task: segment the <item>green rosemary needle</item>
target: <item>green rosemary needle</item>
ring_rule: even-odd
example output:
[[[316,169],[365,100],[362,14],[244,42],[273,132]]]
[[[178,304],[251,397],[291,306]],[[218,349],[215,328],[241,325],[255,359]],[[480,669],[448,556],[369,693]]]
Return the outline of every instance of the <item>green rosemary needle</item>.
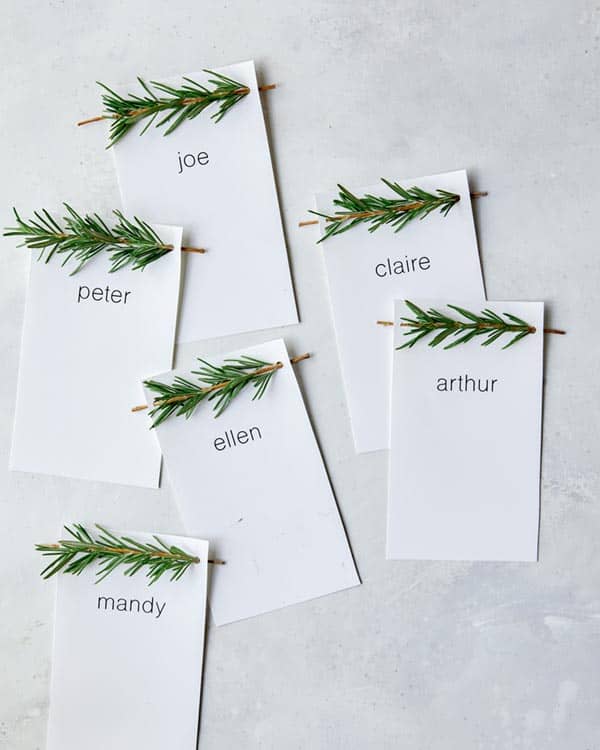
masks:
[[[96,582],[100,582],[121,566],[126,576],[132,576],[144,569],[150,585],[156,582],[166,573],[170,573],[170,580],[175,581],[181,578],[191,565],[200,563],[200,559],[175,546],[166,544],[158,537],[154,537],[156,543],[144,543],[125,536],[119,537],[96,524],[99,533],[94,537],[82,524],[74,524],[73,529],[65,525],[65,529],[71,538],[58,541],[54,544],[36,544],[35,549],[52,560],[41,572],[42,578],[47,579],[61,572],[69,574],[79,575],[91,565],[100,565],[96,575]]]
[[[397,183],[382,178],[382,182],[393,191],[396,197],[384,197],[367,194],[361,197],[355,195],[342,185],[338,185],[339,195],[333,202],[338,209],[334,214],[325,214],[315,211],[309,212],[325,219],[326,223],[325,232],[318,242],[343,233],[360,224],[367,224],[370,232],[374,232],[383,225],[389,225],[397,232],[404,228],[408,223],[416,219],[423,219],[437,209],[444,217],[460,199],[460,195],[439,189],[434,194],[415,186],[405,189]]]
[[[17,226],[4,229],[4,235],[24,238],[20,245],[40,251],[38,260],[44,259],[47,264],[55,255],[62,257],[62,267],[71,261],[77,263],[71,275],[75,274],[87,263],[100,253],[107,251],[111,260],[110,273],[129,266],[134,270],[141,270],[173,250],[173,245],[164,243],[152,227],[137,217],[130,221],[118,210],[113,211],[117,221],[111,228],[96,214],[82,216],[65,203],[67,215],[63,217],[64,227],[44,209],[34,212],[34,219],[23,220],[17,210],[13,209]],[[200,253],[205,251],[200,248],[181,247],[184,251]]]

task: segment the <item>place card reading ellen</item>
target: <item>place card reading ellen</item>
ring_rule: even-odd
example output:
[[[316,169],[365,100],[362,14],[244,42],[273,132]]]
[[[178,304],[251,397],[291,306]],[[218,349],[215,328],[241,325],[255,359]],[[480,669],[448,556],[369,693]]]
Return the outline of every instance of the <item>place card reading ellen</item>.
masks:
[[[32,256],[23,332],[15,421],[10,465],[11,469],[148,487],[159,487],[161,456],[156,438],[130,414],[131,404],[138,401],[142,392],[140,380],[147,372],[171,366],[179,298],[181,228],[157,226],[156,230],[164,242],[173,245],[173,250],[141,271],[127,268],[109,274],[110,261],[107,253],[100,254],[74,275],[69,275],[69,267],[61,268],[58,255],[46,264]]]
[[[161,535],[161,540],[199,558],[177,581],[170,581],[168,573],[149,586],[143,570],[128,578],[119,568],[103,581],[96,583],[96,569],[88,568],[79,575],[58,575],[57,588],[47,750],[130,750],[134,748],[196,750],[204,645],[207,577],[208,541]],[[156,543],[152,535],[135,533],[134,538],[144,543]]]
[[[435,211],[423,220],[413,220],[397,233],[387,225],[369,233],[367,225],[359,225],[340,235],[329,238],[321,244],[327,274],[333,317],[356,451],[360,453],[389,448],[389,397],[391,373],[391,330],[376,325],[377,320],[391,320],[395,298],[451,296],[485,299],[466,171],[458,171],[426,177],[397,180],[404,187],[417,186],[432,193],[440,189],[461,195],[460,199],[444,217]],[[357,195],[371,194],[398,197],[381,181],[378,185],[352,190]],[[332,214],[334,194],[318,194],[317,211]],[[326,227],[325,221],[321,219],[321,232]]]
[[[239,393],[222,415],[215,419],[210,402],[200,404],[190,418],[171,416],[156,428],[165,461],[166,474],[174,490],[188,533],[200,532],[210,540],[215,556],[228,562],[212,572],[209,602],[215,624],[221,625],[360,584],[332,490],[283,340],[277,340],[225,355],[221,359],[246,355],[271,363],[282,362],[261,399],[253,401],[251,389]],[[162,374],[151,379],[171,383],[176,374],[190,379],[188,370]],[[154,395],[147,390],[148,404]],[[147,428],[149,422],[139,415]]]
[[[519,317],[537,329],[506,349],[501,348],[513,338],[507,335],[484,347],[479,337],[450,349],[443,349],[453,338],[433,348],[427,344],[435,334],[430,334],[409,349],[393,350],[392,416],[387,541],[387,558],[400,559],[531,561],[537,560],[539,505],[543,362],[543,303],[533,302],[491,302],[411,299],[422,309],[432,308],[448,314],[447,302],[477,313],[485,307],[500,315],[507,313]],[[395,305],[394,346],[405,344],[407,328],[399,325],[401,317],[415,318],[402,301]]]
[[[185,257],[182,304],[177,342],[186,342],[298,323],[297,315],[259,91],[253,62],[244,62],[215,70],[251,89],[217,124],[209,116],[217,109],[215,105],[195,119],[184,122],[168,135],[151,125],[141,138],[135,129],[113,147],[123,204],[127,214],[153,217],[157,221],[184,226],[184,244],[207,249],[206,254]],[[205,71],[185,75],[204,85],[211,76]],[[182,82],[180,76],[162,83]]]

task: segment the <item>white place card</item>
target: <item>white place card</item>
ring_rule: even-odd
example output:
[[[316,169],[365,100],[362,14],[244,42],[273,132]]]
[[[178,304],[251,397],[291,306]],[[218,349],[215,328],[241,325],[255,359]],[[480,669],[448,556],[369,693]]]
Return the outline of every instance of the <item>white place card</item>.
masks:
[[[539,507],[543,363],[543,302],[490,302],[411,299],[421,309],[432,308],[448,314],[447,302],[477,313],[487,307],[499,315],[509,313],[527,322],[537,330],[506,349],[501,348],[512,339],[507,334],[488,346],[481,346],[479,337],[450,349],[427,346],[432,334],[409,349],[393,350],[392,417],[387,542],[387,558],[402,559],[533,561],[537,559]],[[403,345],[407,328],[398,325],[401,317],[415,318],[403,302],[396,302],[394,345]]]
[[[114,146],[117,171],[125,212],[168,224],[182,225],[184,229],[183,244],[208,249],[205,255],[191,255],[185,258],[182,304],[178,341],[185,342],[292,324],[298,321],[260,96],[253,62],[244,62],[215,70],[250,88],[250,93],[229,110],[217,124],[209,117],[217,108],[215,104],[195,119],[184,122],[166,137],[163,129],[152,126],[140,137],[135,129]],[[204,72],[184,74],[198,83],[206,84],[211,75]],[[181,84],[182,76],[159,80],[164,83]],[[138,90],[140,84],[135,84],[122,91]]]
[[[148,487],[158,487],[161,461],[157,440],[129,411],[144,395],[139,381],[147,372],[171,366],[173,352],[179,294],[181,228],[156,226],[156,230],[163,241],[174,246],[174,250],[141,270],[123,269],[110,274],[108,253],[99,254],[74,275],[69,275],[70,266],[62,267],[58,256],[46,264],[32,256],[23,332],[15,421],[10,465],[11,469]]]
[[[369,233],[367,225],[359,225],[340,235],[329,238],[321,244],[328,280],[332,310],[355,446],[359,453],[389,448],[389,404],[392,330],[376,325],[377,319],[390,320],[393,314],[393,301],[400,298],[450,296],[484,299],[484,290],[472,213],[469,187],[465,170],[424,177],[394,180],[406,188],[414,186],[433,192],[441,189],[459,194],[460,200],[445,217],[436,212],[421,220],[414,220],[396,233],[387,225]],[[382,182],[368,187],[351,189],[357,195],[370,194],[393,197],[394,193]],[[317,211],[327,214],[335,213],[333,201],[338,193],[317,195]],[[324,232],[325,224],[321,219],[320,228]]]
[[[118,569],[97,585],[93,566],[78,575],[58,574],[47,750],[130,750],[134,748],[196,750],[204,645],[207,578],[208,541],[158,534],[161,540],[199,558],[200,562],[191,566],[178,581],[170,581],[167,574],[149,587],[143,570],[129,578]],[[132,537],[143,542],[154,542],[152,535],[132,533]]]
[[[189,419],[172,416],[156,428],[165,460],[166,475],[173,487],[188,532],[210,538],[215,556],[227,562],[213,571],[208,601],[216,624],[221,625],[360,584],[332,490],[283,340],[277,340],[226,355],[221,359],[245,355],[271,363],[282,362],[284,366],[276,372],[261,399],[252,401],[253,387],[238,394],[223,414],[215,419],[210,402],[203,402]],[[176,374],[190,379],[189,370],[166,373],[152,378],[170,384]],[[310,360],[298,366],[310,368]],[[148,404],[154,398],[147,390]],[[140,416],[147,428],[149,422]]]

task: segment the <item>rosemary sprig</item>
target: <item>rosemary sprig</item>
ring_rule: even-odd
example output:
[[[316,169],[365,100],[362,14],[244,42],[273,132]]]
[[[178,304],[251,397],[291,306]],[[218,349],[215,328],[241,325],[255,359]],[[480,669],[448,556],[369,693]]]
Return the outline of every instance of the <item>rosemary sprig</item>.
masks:
[[[203,367],[191,373],[198,376],[199,383],[177,376],[171,385],[152,380],[143,381],[146,387],[158,394],[151,407],[150,416],[153,420],[151,430],[172,415],[191,417],[198,405],[204,401],[214,401],[213,408],[216,418],[224,412],[236,396],[247,386],[251,384],[255,389],[252,401],[262,398],[274,374],[284,366],[282,362],[271,363],[248,356],[238,358],[226,359],[221,366],[214,365],[204,359],[198,358]],[[309,358],[310,354],[306,353],[290,359],[290,363],[294,364]],[[146,410],[148,405],[140,405],[132,408],[132,412]]]
[[[54,544],[36,544],[35,549],[52,560],[41,573],[42,578],[47,579],[60,572],[79,575],[92,564],[100,564],[95,582],[100,582],[118,568],[124,566],[123,573],[127,576],[133,576],[144,568],[150,585],[157,581],[168,571],[171,581],[179,580],[192,564],[199,564],[199,558],[188,554],[178,547],[166,545],[162,540],[155,536],[156,544],[139,542],[129,537],[118,537],[96,523],[96,527],[100,533],[95,537],[80,524],[74,524],[73,529],[65,525],[65,529],[72,538],[61,540]]]
[[[145,381],[144,385],[159,396],[154,400],[150,415],[153,421],[151,427],[156,427],[172,415],[190,417],[203,400],[213,401],[213,409],[216,417],[220,416],[227,408],[235,397],[247,386],[251,384],[255,390],[252,400],[260,399],[263,395],[276,371],[284,365],[280,362],[269,363],[246,355],[239,358],[226,359],[221,366],[214,365],[204,359],[198,358],[202,366],[191,374],[198,376],[198,384],[180,376],[176,377],[171,385],[152,380]],[[139,410],[140,406],[133,409]]]
[[[17,226],[4,229],[4,236],[23,237],[23,242],[19,245],[40,250],[38,260],[44,259],[47,264],[54,255],[63,256],[62,267],[72,260],[77,264],[71,275],[76,273],[95,256],[105,251],[109,253],[111,263],[110,272],[115,272],[129,265],[134,270],[142,269],[174,249],[172,245],[164,243],[158,235],[147,223],[136,217],[131,222],[118,210],[113,211],[117,221],[112,228],[96,214],[81,215],[65,202],[67,214],[63,217],[64,227],[44,209],[34,212],[35,219],[23,220],[17,210],[13,208]],[[181,248],[195,252],[205,252],[198,248]]]
[[[476,314],[456,305],[449,304],[446,306],[460,314],[464,320],[455,319],[432,308],[426,311],[409,301],[404,302],[415,316],[414,318],[402,317],[400,325],[409,328],[403,335],[410,339],[396,349],[410,348],[430,334],[435,333],[435,337],[427,342],[429,346],[436,347],[450,337],[454,338],[442,348],[449,349],[468,342],[477,337],[484,337],[481,346],[488,346],[507,334],[513,336],[502,348],[507,349],[525,337],[536,332],[536,328],[525,321],[509,313],[503,313],[504,317],[487,308],[481,314]]]
[[[405,189],[397,183],[382,178],[382,182],[398,196],[393,198],[367,194],[361,197],[355,195],[342,185],[338,185],[339,195],[333,202],[335,206],[341,209],[330,215],[314,211],[310,212],[326,220],[325,232],[318,242],[322,242],[331,237],[341,234],[362,223],[368,224],[369,231],[373,232],[383,225],[389,225],[397,232],[404,228],[408,223],[416,219],[423,219],[435,210],[439,210],[442,216],[446,216],[451,209],[460,199],[460,195],[439,189],[434,194],[415,186]]]
[[[226,76],[209,70],[205,70],[211,77],[206,86],[184,77],[182,86],[173,86],[153,81],[148,84],[138,76],[138,82],[145,93],[140,95],[134,94],[120,95],[101,82],[97,83],[106,91],[102,96],[105,111],[101,116],[79,122],[78,126],[103,119],[111,119],[108,149],[128,133],[131,128],[141,121],[148,119],[139,135],[145,133],[158,116],[157,128],[167,126],[163,135],[168,135],[186,120],[194,119],[213,103],[219,105],[210,118],[218,123],[235,104],[250,93],[250,88]],[[162,95],[158,97],[151,86]]]

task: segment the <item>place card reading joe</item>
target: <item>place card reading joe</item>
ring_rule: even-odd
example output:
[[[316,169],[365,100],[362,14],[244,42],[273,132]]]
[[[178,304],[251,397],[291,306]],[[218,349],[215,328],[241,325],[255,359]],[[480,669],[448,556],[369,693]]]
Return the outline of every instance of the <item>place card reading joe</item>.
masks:
[[[292,324],[298,321],[260,96],[253,61],[220,68],[216,71],[248,87],[249,92],[217,122],[209,116],[216,111],[216,105],[200,116],[182,123],[165,137],[163,128],[150,127],[141,138],[135,129],[113,146],[123,204],[129,214],[153,217],[155,221],[184,226],[184,244],[207,249],[206,253],[185,258],[181,315],[177,341],[186,342]],[[212,76],[209,72],[197,72],[185,76],[203,85]],[[181,75],[171,82],[181,83]]]

